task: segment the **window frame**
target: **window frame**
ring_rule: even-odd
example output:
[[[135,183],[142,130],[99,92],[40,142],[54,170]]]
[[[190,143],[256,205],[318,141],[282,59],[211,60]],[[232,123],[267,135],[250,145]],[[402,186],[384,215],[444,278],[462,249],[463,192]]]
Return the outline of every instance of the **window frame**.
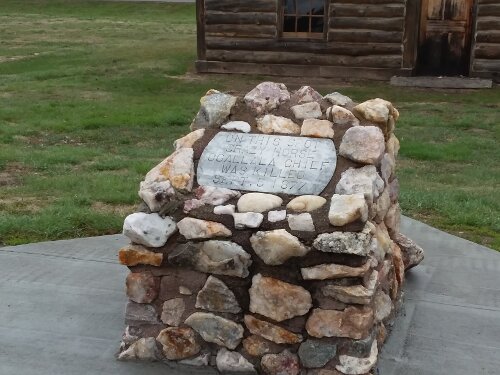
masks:
[[[280,39],[289,40],[297,40],[302,41],[306,40],[315,41],[326,41],[327,39],[329,24],[328,26],[329,16],[329,12],[330,0],[324,0],[323,30],[323,32],[314,33],[312,32],[284,32],[285,3],[286,0],[279,0],[279,7],[278,11],[279,17],[279,31],[278,35]],[[312,17],[309,15],[309,24],[311,21]]]

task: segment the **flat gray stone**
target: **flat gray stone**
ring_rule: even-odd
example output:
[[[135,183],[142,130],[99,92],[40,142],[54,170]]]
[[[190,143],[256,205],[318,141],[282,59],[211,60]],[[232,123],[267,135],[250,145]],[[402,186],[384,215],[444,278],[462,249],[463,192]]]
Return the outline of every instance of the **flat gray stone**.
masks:
[[[252,262],[250,254],[244,251],[241,246],[231,241],[210,240],[203,242],[190,242],[177,246],[174,251],[169,254],[168,259],[171,265],[182,267],[188,267],[201,272],[240,277],[244,278],[248,276],[249,272],[248,268]]]
[[[224,346],[230,349],[235,349],[239,344],[243,338],[244,328],[240,325],[231,320],[215,315],[211,313],[195,312],[185,320],[185,324],[193,328],[205,341],[217,344],[217,345]]]
[[[213,276],[209,276],[204,286],[197,295],[195,307],[201,309],[217,312],[238,313],[242,310],[239,305],[233,292],[229,289],[225,283]]]
[[[337,350],[337,346],[327,341],[321,340],[309,339],[301,344],[299,348],[298,353],[300,360],[303,366],[307,368],[318,368],[322,367],[336,355]]]
[[[202,153],[198,166],[197,175],[197,180],[200,185],[207,185],[242,190],[275,193],[284,193],[293,195],[320,194],[332,178],[337,163],[335,145],[331,139],[317,139],[317,138],[221,132],[212,139]]]

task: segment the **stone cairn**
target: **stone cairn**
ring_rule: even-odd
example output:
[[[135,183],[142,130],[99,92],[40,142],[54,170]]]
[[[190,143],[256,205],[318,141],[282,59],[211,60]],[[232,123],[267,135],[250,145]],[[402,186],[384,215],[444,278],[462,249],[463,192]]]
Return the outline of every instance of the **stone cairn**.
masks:
[[[173,362],[188,366],[204,366],[214,372],[227,373],[348,375],[373,373],[381,346],[401,301],[405,270],[418,264],[423,258],[423,250],[400,232],[399,184],[394,172],[400,142],[393,133],[399,114],[390,102],[377,98],[357,105],[348,97],[335,92],[324,97],[307,85],[292,93],[282,84],[263,82],[242,98],[211,89],[201,100],[201,107],[191,126],[192,132],[174,142],[175,151],[148,173],[140,185],[139,195],[144,202],[139,211],[125,218],[123,232],[133,242],[119,251],[119,261],[131,270],[126,279],[126,293],[130,300],[126,308],[126,327],[118,358],[122,360],[143,360]]]

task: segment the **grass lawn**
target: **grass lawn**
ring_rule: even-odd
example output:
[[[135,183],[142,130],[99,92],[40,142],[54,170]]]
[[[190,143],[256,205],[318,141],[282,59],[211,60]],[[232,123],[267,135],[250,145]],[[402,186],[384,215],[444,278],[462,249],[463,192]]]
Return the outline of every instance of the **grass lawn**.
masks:
[[[188,131],[188,126],[198,107],[199,97],[210,88],[247,90],[260,81],[263,77],[197,76],[192,73],[196,50],[195,11],[192,4],[116,3],[76,1],[0,0],[0,246],[38,241],[116,233],[120,231],[124,216],[133,211],[138,199],[136,192],[141,177],[155,164],[169,154],[173,140]],[[327,87],[322,80],[317,86],[322,92],[340,91],[358,101],[380,96],[394,102],[402,114],[396,131],[402,146],[398,172],[402,186],[401,203],[405,214],[447,231],[500,250],[500,89],[459,92],[394,88],[382,83],[333,83]],[[294,80],[288,85],[293,89],[306,81]]]

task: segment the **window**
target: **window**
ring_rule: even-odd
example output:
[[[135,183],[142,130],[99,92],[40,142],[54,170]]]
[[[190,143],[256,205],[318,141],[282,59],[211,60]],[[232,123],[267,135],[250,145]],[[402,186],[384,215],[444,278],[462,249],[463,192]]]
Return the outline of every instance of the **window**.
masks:
[[[312,38],[323,38],[325,21],[325,0],[283,0],[283,22],[282,35],[285,37]]]

